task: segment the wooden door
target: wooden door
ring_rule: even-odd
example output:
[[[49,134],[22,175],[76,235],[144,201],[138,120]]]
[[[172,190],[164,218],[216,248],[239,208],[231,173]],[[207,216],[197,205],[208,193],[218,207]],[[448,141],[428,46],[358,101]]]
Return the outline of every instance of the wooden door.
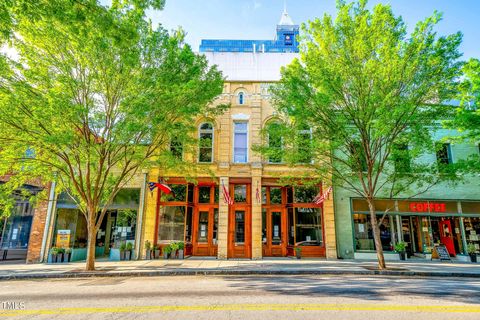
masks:
[[[228,229],[228,258],[251,258],[251,212],[249,206],[245,205],[234,205],[230,207]]]
[[[218,219],[218,210],[219,209],[207,206],[198,206],[195,211],[193,225],[193,239],[192,243],[193,247],[193,256],[215,256],[217,253],[217,241]]]
[[[264,256],[270,256],[279,257],[287,255],[287,229],[288,231],[286,211],[281,209],[264,209],[265,211],[262,215],[263,220],[264,218],[263,224],[265,227],[266,232],[264,232]]]

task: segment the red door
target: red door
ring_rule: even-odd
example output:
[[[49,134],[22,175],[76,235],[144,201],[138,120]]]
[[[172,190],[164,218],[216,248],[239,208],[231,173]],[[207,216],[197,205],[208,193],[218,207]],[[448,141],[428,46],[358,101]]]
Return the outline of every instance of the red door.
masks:
[[[447,250],[451,256],[456,256],[456,254],[453,239],[452,230],[450,220],[444,220],[439,222],[440,234],[440,239],[441,243],[443,243],[447,249]]]

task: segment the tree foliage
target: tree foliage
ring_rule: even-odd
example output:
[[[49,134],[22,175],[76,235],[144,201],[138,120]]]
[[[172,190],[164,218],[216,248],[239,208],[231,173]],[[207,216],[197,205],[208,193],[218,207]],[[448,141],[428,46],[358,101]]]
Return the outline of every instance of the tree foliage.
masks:
[[[13,178],[3,186],[3,191],[17,188],[31,177],[42,177],[44,181],[57,180],[61,189],[67,191],[77,202],[87,221],[89,236],[89,252],[94,246],[95,236],[106,212],[119,190],[142,170],[154,166],[166,169],[176,163],[168,145],[173,138],[186,141],[198,116],[222,111],[223,106],[214,109],[209,103],[222,92],[223,82],[221,73],[214,67],[209,67],[205,58],[194,53],[183,41],[184,35],[181,31],[170,34],[160,27],[153,27],[145,18],[146,8],[163,8],[163,0],[149,0],[113,1],[111,7],[105,7],[92,0],[31,1],[14,1],[6,6],[7,14],[1,14],[4,32],[11,47],[15,49],[17,57],[0,56],[0,163],[0,174],[14,173]],[[86,268],[93,269],[91,251]]]
[[[374,199],[380,197],[412,196],[430,187],[441,179],[455,177],[453,172],[442,167],[442,175],[436,174],[438,167],[436,162],[410,161],[426,153],[436,152],[432,134],[448,111],[440,104],[453,96],[460,68],[458,47],[462,38],[460,33],[439,37],[433,29],[442,16],[436,12],[430,17],[418,23],[412,33],[408,34],[407,27],[401,17],[395,16],[389,5],[378,4],[371,11],[367,7],[367,1],[352,3],[340,1],[338,5],[338,14],[335,20],[327,14],[303,26],[304,36],[301,47],[301,56],[282,71],[281,82],[273,90],[275,104],[285,121],[283,160],[292,163],[299,162],[308,152],[313,155],[314,161],[311,165],[321,177],[333,177],[333,182],[368,201],[380,267],[385,267],[375,212]],[[312,127],[312,142],[306,147],[303,139],[299,133],[306,127]]]

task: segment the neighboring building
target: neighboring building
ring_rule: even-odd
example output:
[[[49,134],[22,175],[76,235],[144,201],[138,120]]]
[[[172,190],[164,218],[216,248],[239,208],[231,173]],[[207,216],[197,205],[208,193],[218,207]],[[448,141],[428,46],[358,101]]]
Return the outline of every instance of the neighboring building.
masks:
[[[215,118],[199,118],[196,124],[201,147],[195,155],[184,154],[185,159],[191,157],[206,174],[197,178],[198,184],[188,183],[182,172],[162,172],[155,170],[149,173],[149,180],[155,182],[163,178],[174,191],[174,196],[163,194],[156,189],[152,192],[147,192],[143,244],[145,240],[163,245],[175,241],[186,241],[186,254],[197,256],[216,256],[220,258],[246,258],[259,259],[266,256],[294,256],[294,248],[301,247],[303,256],[337,258],[333,219],[333,203],[331,199],[318,206],[313,200],[323,186],[307,187],[288,187],[280,185],[278,178],[285,176],[303,176],[310,173],[304,165],[293,169],[282,163],[281,159],[264,159],[252,150],[252,146],[261,143],[261,129],[278,121],[269,99],[269,86],[280,79],[280,68],[288,64],[298,55],[298,29],[285,10],[277,29],[277,41],[203,40],[200,49],[206,56],[210,64],[216,64],[226,77],[223,94],[214,103],[230,103],[231,107],[226,113]],[[224,198],[224,187],[234,201],[232,205],[227,204]],[[305,132],[310,138],[310,130]],[[272,139],[272,143],[282,144]]]
[[[44,233],[45,219],[48,205],[48,201],[40,201],[35,206],[26,198],[19,191],[12,195],[15,199],[15,205],[11,213],[8,217],[4,217],[0,223],[0,260],[19,260],[29,262],[38,262],[41,255],[41,250]],[[46,187],[38,183],[30,183],[23,186],[24,192],[25,190],[33,195],[37,194]],[[9,177],[2,177],[1,181],[5,181]]]
[[[274,40],[228,40],[210,39],[201,41],[200,52],[232,52],[255,53],[295,53],[299,52],[298,48],[299,42],[298,38],[299,34],[299,26],[294,24],[286,9],[285,8],[276,30],[276,36]]]
[[[396,260],[400,257],[392,250],[396,242],[402,241],[407,243],[407,255],[412,258],[425,259],[430,259],[432,250],[435,245],[444,244],[450,255],[459,260],[469,261],[466,250],[467,244],[474,244],[480,254],[480,184],[478,176],[470,176],[466,181],[455,186],[440,184],[413,198],[408,198],[419,192],[412,189],[410,193],[391,200],[381,199],[376,200],[377,216],[379,220],[388,211],[380,227],[382,245],[387,260]],[[373,237],[366,201],[351,193],[340,188],[335,189],[335,217],[338,251],[338,255],[343,258],[370,259],[376,259]],[[438,154],[428,154],[414,161],[452,163],[472,155],[479,155],[479,147],[473,145],[438,142],[443,144]],[[436,133],[436,140],[455,135],[455,131],[441,130]]]

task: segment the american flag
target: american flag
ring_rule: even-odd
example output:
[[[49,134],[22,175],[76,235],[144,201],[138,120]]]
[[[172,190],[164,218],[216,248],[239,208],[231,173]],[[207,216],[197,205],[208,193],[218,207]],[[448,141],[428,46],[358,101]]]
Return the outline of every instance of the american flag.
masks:
[[[313,199],[313,203],[317,204],[317,205],[321,204],[327,199],[328,199],[330,193],[331,193],[333,189],[330,185],[330,187],[326,189],[323,193],[324,194],[320,193]]]
[[[227,189],[223,183],[222,184],[222,189],[224,200],[228,205],[233,205],[233,200],[230,195]]]
[[[148,185],[150,191],[153,192],[154,189],[158,187],[161,191],[167,194],[168,194],[172,193],[172,189],[166,184],[165,183],[161,183],[149,182]]]

